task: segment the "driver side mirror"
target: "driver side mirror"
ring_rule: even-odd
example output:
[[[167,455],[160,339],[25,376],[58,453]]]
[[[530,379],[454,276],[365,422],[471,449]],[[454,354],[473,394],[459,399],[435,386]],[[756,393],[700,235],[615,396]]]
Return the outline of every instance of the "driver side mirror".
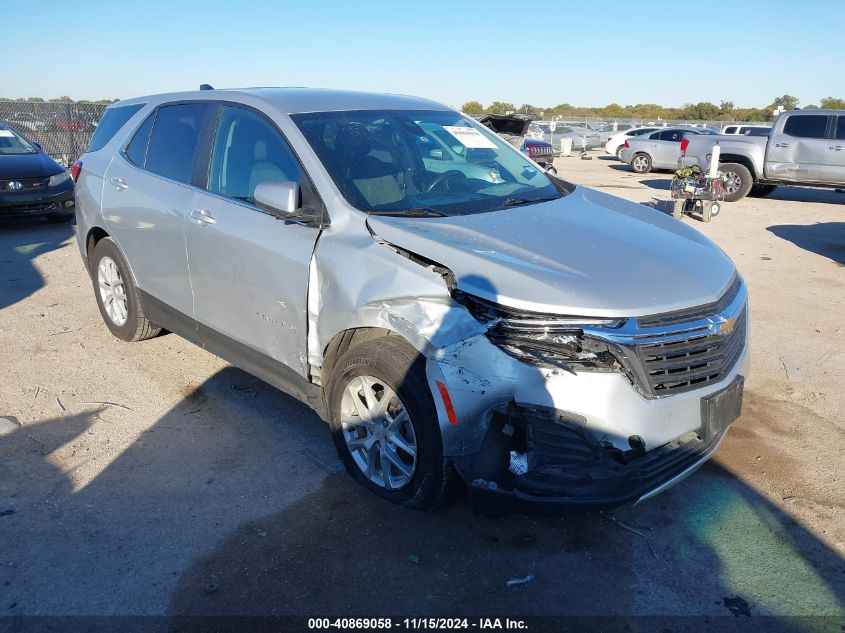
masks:
[[[323,227],[322,214],[319,209],[299,206],[300,188],[297,183],[290,181],[280,182],[261,182],[256,186],[254,194],[255,204],[262,210],[281,220],[298,222],[308,226]]]

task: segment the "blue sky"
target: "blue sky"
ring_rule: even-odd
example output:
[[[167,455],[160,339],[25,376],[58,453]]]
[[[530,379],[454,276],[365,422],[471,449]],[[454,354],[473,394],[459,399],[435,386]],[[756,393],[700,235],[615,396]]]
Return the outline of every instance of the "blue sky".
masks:
[[[783,93],[795,94],[805,106],[826,96],[845,97],[845,52],[841,31],[845,10],[842,0],[699,1],[686,3],[670,0],[573,1],[536,3],[537,8],[517,17],[518,2],[462,0],[393,1],[249,0],[34,1],[0,1],[6,26],[0,39],[1,97],[125,98],[145,94],[196,88],[201,82],[220,87],[275,85],[332,87],[415,94],[458,106],[471,98],[487,105],[492,100],[547,106],[565,102],[585,106],[644,103],[678,106],[686,102],[732,100],[738,106],[764,106]]]

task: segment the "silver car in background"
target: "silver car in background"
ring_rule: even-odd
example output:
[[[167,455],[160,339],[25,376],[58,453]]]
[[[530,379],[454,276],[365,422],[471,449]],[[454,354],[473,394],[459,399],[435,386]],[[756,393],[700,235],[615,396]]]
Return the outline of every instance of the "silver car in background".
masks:
[[[489,513],[610,507],[646,499],[687,476],[711,456],[740,411],[748,356],[747,288],[731,260],[701,233],[655,210],[556,179],[479,123],[444,105],[412,97],[323,90],[268,89],[205,90],[130,99],[108,107],[95,141],[75,166],[79,250],[92,278],[94,296],[107,328],[122,341],[142,341],[168,329],[304,401],[329,423],[338,453],[350,475],[373,492],[403,506],[426,509],[442,504],[464,482],[478,511]],[[434,138],[448,139],[449,153]],[[445,171],[431,159],[450,163]]]
[[[717,131],[707,128],[678,127],[662,129],[626,140],[619,152],[619,157],[621,161],[629,164],[634,172],[640,174],[645,174],[655,169],[676,169],[679,160],[681,142],[685,136],[698,135],[718,135]]]

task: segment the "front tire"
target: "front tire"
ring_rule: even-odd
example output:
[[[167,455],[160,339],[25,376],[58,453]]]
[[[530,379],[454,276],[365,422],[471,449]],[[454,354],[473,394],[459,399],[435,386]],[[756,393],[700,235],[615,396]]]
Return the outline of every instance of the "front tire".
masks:
[[[136,342],[157,336],[161,329],[148,321],[145,316],[138,289],[134,282],[129,268],[120,250],[112,239],[105,237],[97,243],[91,254],[90,261],[90,269],[96,300],[104,322],[115,337],[128,342]]]
[[[646,154],[639,153],[632,158],[631,165],[632,169],[635,173],[642,174],[648,174],[652,169],[652,159]]]
[[[404,507],[426,510],[442,505],[451,497],[457,483],[457,477],[449,461],[443,458],[442,439],[434,402],[425,374],[425,359],[399,336],[388,336],[359,344],[351,348],[340,357],[334,367],[327,389],[330,423],[336,448],[347,471],[353,478],[374,493]]]
[[[751,189],[753,184],[753,178],[748,168],[741,164],[735,163],[727,163],[719,166],[719,170],[724,174],[725,180],[725,201],[730,202],[735,202],[745,197]]]

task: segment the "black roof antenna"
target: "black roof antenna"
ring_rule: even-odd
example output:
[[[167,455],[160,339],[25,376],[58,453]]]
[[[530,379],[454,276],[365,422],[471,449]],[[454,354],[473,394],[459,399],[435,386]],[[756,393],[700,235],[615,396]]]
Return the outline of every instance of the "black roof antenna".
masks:
[[[214,90],[214,88],[209,84],[201,84],[199,88],[201,91],[208,90]]]

